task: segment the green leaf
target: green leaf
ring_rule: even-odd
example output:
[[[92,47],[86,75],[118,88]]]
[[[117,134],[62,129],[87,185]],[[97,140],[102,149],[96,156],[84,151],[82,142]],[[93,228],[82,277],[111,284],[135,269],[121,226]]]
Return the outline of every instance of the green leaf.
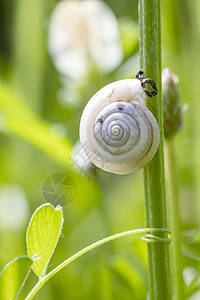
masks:
[[[2,271],[0,275],[0,299],[3,300],[14,300],[18,294],[29,272],[31,266],[33,262],[29,257],[25,256],[21,256],[16,258],[7,264]]]
[[[32,267],[36,275],[40,277],[45,275],[45,270],[52,255],[57,244],[62,227],[63,219],[63,215],[61,207],[59,206],[55,208],[49,204],[44,204],[37,209],[32,216],[27,230],[26,239],[28,256],[31,257],[36,254],[38,260],[33,263]]]

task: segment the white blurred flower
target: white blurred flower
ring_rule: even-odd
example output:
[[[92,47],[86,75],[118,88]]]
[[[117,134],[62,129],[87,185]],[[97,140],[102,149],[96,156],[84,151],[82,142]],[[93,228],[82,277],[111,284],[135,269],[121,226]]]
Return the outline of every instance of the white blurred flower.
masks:
[[[185,267],[183,271],[183,278],[186,285],[188,287],[190,286],[197,276],[198,275],[198,271],[195,268],[191,267]]]
[[[6,184],[0,187],[0,228],[11,230],[19,230],[24,227],[24,225],[27,221],[27,220],[29,213],[29,208],[28,206],[26,197],[22,189],[17,185],[10,184]]]
[[[108,72],[113,70],[122,61],[122,50],[121,48],[117,20],[113,12],[103,1],[95,0],[86,0],[84,1],[62,1],[57,4],[51,17],[49,26],[48,49],[55,65],[58,71],[67,76],[73,79],[80,79],[86,74],[88,67],[91,61],[99,67],[103,71]]]

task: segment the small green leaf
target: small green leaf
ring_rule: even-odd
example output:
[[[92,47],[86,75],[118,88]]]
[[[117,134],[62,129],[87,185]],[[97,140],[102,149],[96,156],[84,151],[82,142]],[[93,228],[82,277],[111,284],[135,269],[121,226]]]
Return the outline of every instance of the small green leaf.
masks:
[[[2,271],[0,275],[0,299],[3,300],[14,300],[19,292],[29,272],[31,266],[33,262],[29,257],[25,256],[21,256],[16,258],[7,264]]]
[[[31,257],[36,254],[38,260],[33,263],[32,267],[36,275],[40,277],[45,274],[45,270],[57,244],[59,237],[62,228],[63,218],[62,210],[60,206],[55,208],[49,204],[44,204],[37,209],[32,216],[27,230],[26,239],[28,256]]]

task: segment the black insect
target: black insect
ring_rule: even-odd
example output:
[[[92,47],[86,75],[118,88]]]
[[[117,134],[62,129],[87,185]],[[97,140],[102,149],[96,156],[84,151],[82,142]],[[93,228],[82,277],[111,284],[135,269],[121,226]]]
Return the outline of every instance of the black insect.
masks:
[[[150,78],[143,78],[143,73],[145,73],[141,70],[138,70],[140,71],[135,74],[136,78],[136,79],[140,80],[142,88],[143,88],[146,95],[150,97],[152,97],[156,95],[157,93],[157,89],[154,81]],[[149,91],[147,88],[147,83],[149,83],[154,90],[153,91]]]

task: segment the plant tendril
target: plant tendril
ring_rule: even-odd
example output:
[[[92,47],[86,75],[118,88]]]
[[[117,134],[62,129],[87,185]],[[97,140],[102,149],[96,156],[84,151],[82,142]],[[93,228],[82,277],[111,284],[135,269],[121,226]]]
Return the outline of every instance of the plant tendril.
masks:
[[[89,251],[98,247],[99,246],[116,239],[127,236],[137,234],[148,233],[141,239],[144,241],[153,243],[158,242],[164,242],[169,243],[171,242],[170,238],[164,238],[153,234],[152,232],[155,232],[164,234],[171,235],[171,231],[167,229],[163,228],[144,228],[140,229],[130,230],[124,232],[115,234],[98,241],[84,248],[63,262],[58,266],[41,279],[38,282],[26,298],[25,300],[29,300],[33,298],[43,285],[53,276],[65,267],[78,258]]]

